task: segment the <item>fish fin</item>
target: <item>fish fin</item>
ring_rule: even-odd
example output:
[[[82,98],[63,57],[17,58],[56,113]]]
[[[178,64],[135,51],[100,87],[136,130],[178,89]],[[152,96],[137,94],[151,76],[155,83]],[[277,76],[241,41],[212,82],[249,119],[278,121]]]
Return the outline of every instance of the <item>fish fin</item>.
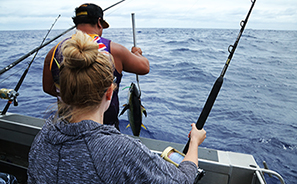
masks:
[[[141,127],[142,127],[147,130],[147,129],[142,123]]]
[[[145,116],[146,117],[147,117],[147,113],[145,107],[141,105],[141,109],[143,113]]]
[[[121,116],[128,108],[129,110],[129,104],[127,105],[128,104],[123,105],[125,106],[123,110],[121,112],[119,116]]]
[[[126,128],[130,127],[130,122],[126,127]]]

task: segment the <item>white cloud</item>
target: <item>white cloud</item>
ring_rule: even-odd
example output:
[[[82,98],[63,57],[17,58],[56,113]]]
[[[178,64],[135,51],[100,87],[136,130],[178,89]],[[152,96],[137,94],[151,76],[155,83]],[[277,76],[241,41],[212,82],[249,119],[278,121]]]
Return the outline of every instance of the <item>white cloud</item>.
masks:
[[[130,13],[134,12],[136,17],[136,23],[137,27],[170,27],[207,28],[238,28],[240,21],[244,19],[251,5],[251,0],[228,0],[224,1],[218,0],[211,0],[207,1],[203,0],[164,0],[160,1],[156,0],[127,0],[105,12],[105,19],[109,22],[111,27],[119,28],[124,27],[131,27]],[[55,26],[56,29],[66,29],[73,25],[71,17],[73,16],[75,7],[86,2],[81,0],[54,0],[48,1],[30,0],[26,1],[20,0],[15,0],[3,1],[0,1],[0,30],[23,29],[48,29],[52,24],[57,16],[61,13],[61,17]],[[247,28],[258,29],[282,29],[297,30],[297,0],[257,0],[249,21]],[[119,1],[113,0],[111,1],[87,1],[89,2],[98,3],[103,9]]]

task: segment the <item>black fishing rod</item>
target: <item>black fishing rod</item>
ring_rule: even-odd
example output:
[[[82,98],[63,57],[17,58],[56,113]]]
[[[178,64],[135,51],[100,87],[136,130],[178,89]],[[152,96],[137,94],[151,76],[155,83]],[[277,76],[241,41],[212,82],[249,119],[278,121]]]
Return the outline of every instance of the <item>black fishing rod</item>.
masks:
[[[104,9],[103,12],[121,3],[125,1],[126,0],[122,0]]]
[[[47,42],[43,44],[38,47],[37,47],[25,55],[20,58],[14,62],[10,64],[4,68],[0,71],[0,75],[4,73],[22,61],[36,52],[37,52],[41,49],[49,44],[60,37],[68,32],[74,28],[76,26],[74,26],[70,28],[65,31],[59,35],[55,37]]]
[[[50,43],[66,33],[75,28],[75,26],[72,27],[68,29],[53,39],[43,44],[46,38],[54,25],[59,17],[61,16],[59,15],[58,17],[52,25],[50,29],[43,40],[40,46],[30,52],[24,56],[13,63],[7,66],[7,67],[0,71],[0,75],[14,66],[29,56],[35,52],[36,52],[33,58],[29,64],[27,68],[24,72],[16,86],[14,90],[15,91],[10,92],[10,96],[9,100],[6,105],[4,109],[1,113],[1,115],[5,115],[11,103],[14,102],[14,105],[17,106],[18,104],[17,100],[18,92],[19,89],[28,72],[30,67],[34,60],[39,50]],[[105,11],[121,3],[126,0],[122,0],[104,9],[103,11]]]
[[[201,113],[196,124],[197,129],[202,129],[211,110],[214,103],[219,92],[223,82],[223,78],[226,72],[231,60],[233,56],[241,36],[244,30],[247,23],[252,10],[256,1],[257,0],[251,0],[252,4],[248,13],[244,21],[243,19],[240,24],[241,28],[234,45],[230,45],[228,48],[229,56],[220,75],[217,79],[213,86],[213,87],[209,95],[207,100]],[[188,150],[190,139],[189,139],[183,151],[184,154],[186,154]]]
[[[15,106],[19,105],[18,104],[17,99],[18,93],[17,93],[25,78],[28,72],[30,67],[38,53],[39,49],[35,54],[31,61],[28,65],[28,66],[21,77],[14,90],[15,91],[17,95],[13,97],[10,99],[9,100],[6,105],[4,109],[1,114],[1,115],[5,115],[9,107],[13,100]],[[57,21],[61,15],[58,15],[58,16],[55,20],[51,27],[44,38],[40,45],[43,45],[44,42],[50,32]]]
[[[5,67],[1,70],[0,71],[0,75],[4,73],[22,61],[36,52],[37,52],[41,49],[57,39],[68,32],[75,28],[75,26],[72,26],[72,27],[68,29],[59,35],[50,40],[42,45],[41,45],[38,47],[37,47],[20,58],[12,63]],[[122,0],[104,9],[103,12],[121,3],[126,0]]]

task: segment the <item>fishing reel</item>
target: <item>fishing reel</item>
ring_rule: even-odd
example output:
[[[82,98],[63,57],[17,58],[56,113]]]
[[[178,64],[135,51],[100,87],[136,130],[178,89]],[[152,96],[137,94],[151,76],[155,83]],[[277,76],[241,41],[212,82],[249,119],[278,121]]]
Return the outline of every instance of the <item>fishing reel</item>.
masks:
[[[173,164],[177,167],[178,167],[180,163],[181,163],[185,156],[185,154],[180,152],[177,150],[169,146],[164,150],[160,156],[167,161]],[[198,167],[198,168],[195,179],[194,184],[197,184],[200,179],[205,175],[205,171],[201,168]]]
[[[9,89],[3,88],[1,89],[0,90],[0,98],[4,99],[8,99],[11,104],[12,100],[14,102],[14,106],[17,106],[18,105],[17,96],[20,94],[13,89]]]

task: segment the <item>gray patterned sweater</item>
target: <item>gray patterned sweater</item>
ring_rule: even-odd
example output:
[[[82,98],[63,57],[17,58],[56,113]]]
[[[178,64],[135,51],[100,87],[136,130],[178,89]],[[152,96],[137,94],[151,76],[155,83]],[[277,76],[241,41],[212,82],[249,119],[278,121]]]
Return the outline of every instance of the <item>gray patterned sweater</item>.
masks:
[[[181,163],[178,168],[172,164],[164,160],[158,155],[152,152],[144,145],[140,142],[126,135],[121,134],[117,129],[112,126],[100,124],[90,120],[85,120],[78,123],[72,123],[70,124],[60,121],[53,123],[53,118],[51,117],[46,122],[42,129],[36,137],[33,143],[29,154],[28,183],[84,183],[106,183],[110,184],[115,183],[160,183],[164,184],[183,183],[193,183],[196,175],[197,169],[196,165],[192,162],[186,161]]]

